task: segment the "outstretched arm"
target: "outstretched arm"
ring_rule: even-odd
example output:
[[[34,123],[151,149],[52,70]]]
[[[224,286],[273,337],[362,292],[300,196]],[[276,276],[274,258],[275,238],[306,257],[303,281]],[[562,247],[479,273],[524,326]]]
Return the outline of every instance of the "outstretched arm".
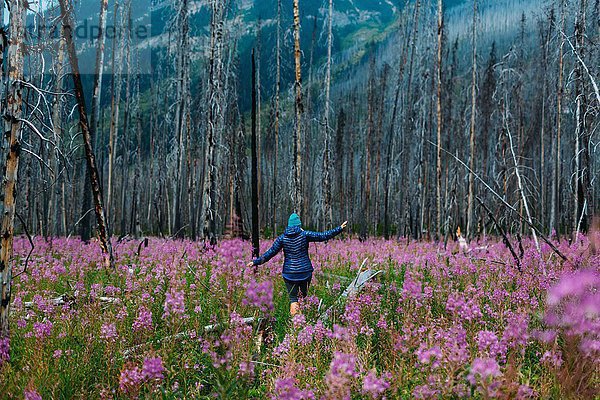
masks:
[[[340,226],[331,230],[325,232],[321,232],[305,231],[308,241],[313,242],[322,242],[330,239],[336,236],[341,233],[346,226],[347,225],[347,221]]]
[[[263,264],[267,262],[277,254],[282,249],[283,241],[281,236],[279,236],[274,242],[270,249],[265,252],[262,256],[253,260],[252,265],[257,266]]]

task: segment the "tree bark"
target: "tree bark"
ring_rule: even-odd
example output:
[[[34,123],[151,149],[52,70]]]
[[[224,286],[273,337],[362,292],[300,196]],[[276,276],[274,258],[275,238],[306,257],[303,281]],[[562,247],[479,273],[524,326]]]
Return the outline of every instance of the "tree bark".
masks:
[[[114,162],[116,151],[116,145],[118,141],[118,137],[120,118],[120,107],[121,99],[122,79],[121,75],[123,66],[122,59],[122,49],[121,42],[123,29],[116,29],[119,33],[114,35],[113,46],[112,69],[113,77],[112,88],[111,121],[109,134],[108,175],[107,189],[106,210],[106,215],[109,223],[115,221],[112,210],[113,196],[112,192],[113,186]],[[117,18],[119,7],[119,2],[115,0],[114,17],[115,26],[124,26],[117,22]]]
[[[92,142],[85,104],[86,106],[81,77],[79,70],[78,60],[73,37],[73,24],[71,14],[67,4],[67,0],[59,0],[63,22],[63,34],[66,41],[67,51],[71,66],[71,70],[79,115],[80,128],[83,136],[85,153],[87,161],[87,165],[90,172],[90,181],[94,198],[96,216],[98,227],[98,235],[101,247],[104,254],[104,266],[114,266],[114,262],[108,227],[103,206],[101,185],[99,178],[94,152],[92,146]]]
[[[252,233],[253,257],[256,258],[260,256],[259,237],[259,225],[258,202],[258,181],[257,138],[257,104],[256,71],[256,63],[254,49],[252,51],[252,121],[251,144],[251,150],[252,164],[251,168],[252,182]]]
[[[437,100],[436,104],[437,124],[437,146],[436,191],[436,238],[438,241],[441,237],[442,219],[441,197],[442,167],[441,149],[442,143],[442,109],[441,105],[442,101],[442,62],[443,28],[443,0],[438,0],[438,13],[437,36]]]
[[[329,226],[332,221],[331,186],[331,140],[330,113],[331,103],[330,99],[331,93],[331,78],[332,56],[332,48],[333,38],[332,34],[333,12],[333,0],[329,0],[327,48],[327,57],[326,68],[325,87],[324,134],[323,170],[324,172],[323,181],[324,203],[324,211],[323,226]]]
[[[469,239],[473,235],[474,215],[474,177],[473,173],[474,169],[475,153],[475,133],[476,111],[476,87],[477,83],[476,79],[477,75],[477,46],[476,31],[477,9],[477,1],[473,0],[473,15],[472,38],[472,70],[471,93],[471,107],[470,136],[469,145],[470,151],[469,166],[471,171],[469,174],[468,193],[467,216],[467,226],[466,235]]]
[[[58,171],[60,167],[60,161],[57,153],[62,134],[62,119],[61,94],[63,87],[64,53],[65,49],[64,39],[60,38],[58,42],[58,54],[54,68],[56,74],[54,88],[55,96],[52,112],[52,123],[54,138],[54,149],[51,143],[48,149],[48,164],[52,169],[50,172],[50,182],[52,186],[50,192],[50,196],[47,208],[47,220],[46,225],[47,233],[47,237],[51,238],[57,234],[57,217],[59,213],[59,209],[57,206],[57,198],[60,192],[59,190],[60,186],[58,183],[59,176]]]
[[[549,232],[551,235],[555,229],[558,234],[558,228],[556,224],[558,208],[558,184],[560,180],[561,148],[562,111],[563,83],[563,74],[564,46],[565,40],[563,36],[560,44],[558,64],[557,103],[557,116],[555,137],[552,149],[552,158],[554,162],[552,165],[552,181],[551,196],[550,213]],[[561,0],[561,31],[564,32],[565,20],[565,7],[564,0]]]
[[[296,91],[295,106],[296,122],[295,120],[294,141],[294,203],[295,211],[301,215],[303,207],[303,195],[302,191],[303,187],[302,176],[302,152],[301,152],[303,140],[302,135],[303,130],[302,121],[304,111],[303,107],[302,98],[301,58],[300,37],[300,23],[299,0],[293,0],[294,49],[295,69],[295,87]]]
[[[1,289],[0,308],[0,340],[9,341],[9,324],[11,293],[14,222],[16,207],[16,193],[21,143],[21,131],[22,105],[23,101],[22,84],[24,72],[24,52],[26,5],[22,0],[10,0],[10,42],[8,48],[8,70],[6,108],[8,144],[3,185],[3,192],[4,196],[3,205],[4,209],[1,226],[2,235],[0,239],[0,280]]]
[[[281,75],[281,0],[277,0],[276,54],[276,76],[275,87],[274,136],[273,176],[272,215],[272,232],[274,238],[277,234],[277,210],[278,204],[277,197],[278,189],[277,184],[278,180],[278,159],[280,119],[280,97]]]
[[[100,106],[102,87],[104,62],[105,34],[107,19],[106,17],[108,4],[108,0],[100,0],[100,8],[98,26],[98,41],[96,51],[96,57],[94,83],[92,102],[92,111],[90,128],[91,140],[94,141],[98,134],[100,115]],[[86,177],[84,185],[82,215],[85,215],[80,223],[80,236],[83,241],[88,242],[91,236],[91,228],[92,220],[89,211],[92,207],[92,190],[90,186],[90,172],[86,167]]]

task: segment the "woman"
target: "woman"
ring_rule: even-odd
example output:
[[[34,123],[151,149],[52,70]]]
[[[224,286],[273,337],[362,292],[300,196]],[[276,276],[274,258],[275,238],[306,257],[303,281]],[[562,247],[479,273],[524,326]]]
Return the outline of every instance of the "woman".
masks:
[[[300,218],[296,213],[292,213],[289,218],[287,227],[282,235],[276,238],[271,248],[260,257],[247,264],[247,267],[257,266],[265,263],[276,255],[283,247],[284,253],[284,262],[282,275],[289,295],[290,303],[290,314],[293,315],[297,314],[299,309],[298,302],[298,296],[306,297],[312,277],[313,267],[308,254],[309,242],[322,242],[330,239],[339,234],[347,225],[347,221],[337,228],[322,233],[318,232],[306,231],[301,228],[301,222]]]

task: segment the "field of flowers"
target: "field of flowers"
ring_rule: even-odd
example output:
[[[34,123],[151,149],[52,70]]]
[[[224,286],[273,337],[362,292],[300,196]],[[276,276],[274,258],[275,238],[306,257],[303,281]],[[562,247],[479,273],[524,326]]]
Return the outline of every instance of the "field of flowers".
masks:
[[[14,280],[9,361],[6,342],[0,346],[0,397],[36,399],[153,398],[289,399],[532,398],[593,398],[598,395],[600,355],[600,258],[588,256],[589,239],[584,238],[573,246],[564,241],[557,247],[570,259],[564,263],[542,244],[541,257],[531,242],[525,242],[522,274],[512,264],[512,257],[501,242],[471,243],[480,248],[465,255],[452,245],[416,242],[337,240],[310,247],[315,270],[310,296],[301,301],[302,314],[290,319],[287,295],[280,275],[281,255],[254,272],[243,265],[250,259],[250,243],[229,239],[212,248],[197,242],[150,239],[147,247],[134,240],[115,243],[116,270],[102,268],[99,245],[64,239],[37,240],[27,271]],[[346,300],[340,296],[366,257],[366,267],[384,271],[355,297]],[[15,245],[20,269],[29,250],[28,240],[18,239]]]

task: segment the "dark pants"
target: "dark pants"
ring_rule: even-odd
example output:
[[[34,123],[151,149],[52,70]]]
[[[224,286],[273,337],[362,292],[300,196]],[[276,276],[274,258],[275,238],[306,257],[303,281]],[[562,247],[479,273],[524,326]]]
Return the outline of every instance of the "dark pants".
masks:
[[[289,297],[290,303],[298,302],[298,296],[307,297],[308,291],[312,277],[310,277],[303,281],[290,281],[284,278],[284,280]]]

